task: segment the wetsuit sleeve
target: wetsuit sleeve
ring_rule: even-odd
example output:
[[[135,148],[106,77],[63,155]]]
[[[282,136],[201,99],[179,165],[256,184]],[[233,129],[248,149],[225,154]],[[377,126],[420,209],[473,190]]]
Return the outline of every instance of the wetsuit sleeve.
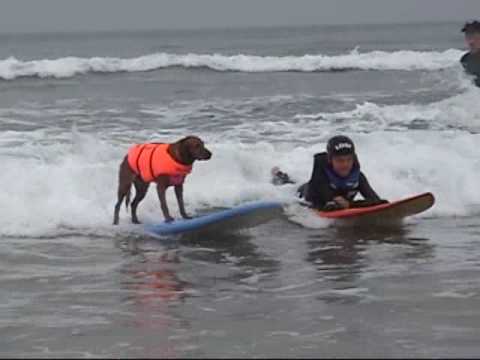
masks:
[[[323,208],[325,204],[333,199],[334,195],[332,190],[329,185],[329,182],[325,173],[323,169],[322,163],[322,159],[317,155],[314,159],[314,164],[312,173],[311,178],[308,184],[308,188],[306,196],[306,200],[312,203],[313,207],[318,208]]]
[[[368,181],[365,175],[361,172],[360,174],[359,183],[359,191],[365,200],[379,201],[381,200],[377,193],[373,190]]]
[[[468,56],[470,54],[467,54],[469,53],[465,54],[461,57],[460,62],[464,68],[465,70],[467,66],[467,62]]]
[[[460,61],[466,73],[467,73],[474,76],[473,82],[474,80],[475,85],[480,87],[480,62],[477,57],[473,57],[469,52],[462,57]]]

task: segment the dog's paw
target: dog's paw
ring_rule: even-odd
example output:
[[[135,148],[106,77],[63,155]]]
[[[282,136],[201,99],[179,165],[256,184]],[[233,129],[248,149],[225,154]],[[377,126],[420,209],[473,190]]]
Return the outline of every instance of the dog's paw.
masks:
[[[187,214],[182,214],[182,218],[185,219],[189,220],[187,219],[193,219],[193,217]]]
[[[166,217],[165,216],[165,221],[166,223],[170,223],[174,221],[174,218],[170,216]]]

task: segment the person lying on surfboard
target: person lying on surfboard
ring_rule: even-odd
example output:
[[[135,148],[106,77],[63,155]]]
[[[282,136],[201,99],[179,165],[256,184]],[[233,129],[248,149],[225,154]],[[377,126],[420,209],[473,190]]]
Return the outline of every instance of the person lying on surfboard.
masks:
[[[365,175],[360,169],[360,164],[355,151],[355,147],[353,141],[349,138],[345,136],[335,136],[328,141],[327,147],[327,151],[314,155],[314,163],[312,175],[310,181],[299,187],[298,192],[299,197],[305,199],[314,208],[329,211],[344,209],[361,206],[369,206],[389,202],[380,198],[370,185]],[[272,169],[272,180],[273,184],[278,185],[295,183],[288,174],[281,171],[277,166]],[[362,202],[354,202],[354,199],[359,192],[365,200]]]

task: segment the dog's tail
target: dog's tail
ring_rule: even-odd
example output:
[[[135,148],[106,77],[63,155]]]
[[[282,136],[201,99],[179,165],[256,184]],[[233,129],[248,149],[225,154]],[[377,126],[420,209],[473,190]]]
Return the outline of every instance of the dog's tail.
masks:
[[[131,189],[131,185],[125,197],[125,205],[127,213],[128,213],[128,210],[130,205]]]

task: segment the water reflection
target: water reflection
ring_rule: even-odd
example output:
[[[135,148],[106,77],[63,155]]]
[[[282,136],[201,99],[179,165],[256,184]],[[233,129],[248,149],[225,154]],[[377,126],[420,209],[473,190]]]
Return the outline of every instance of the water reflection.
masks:
[[[193,346],[188,329],[192,328],[191,318],[184,316],[197,307],[215,308],[215,300],[219,297],[229,296],[230,290],[235,288],[247,278],[259,273],[270,275],[275,273],[280,263],[266,254],[253,241],[252,232],[239,233],[195,234],[164,240],[141,237],[120,240],[117,244],[123,251],[125,259],[121,270],[122,286],[128,290],[130,295],[125,301],[131,316],[130,324],[138,328],[139,333],[155,333],[157,341],[149,343],[145,351],[152,357],[175,357],[177,352],[184,353],[183,345]],[[199,298],[188,302],[191,297]],[[200,351],[192,348],[192,352]]]
[[[130,290],[135,290],[135,296],[136,302],[156,306],[160,303],[177,303],[206,284],[223,278],[229,282],[235,283],[249,277],[253,274],[274,275],[279,268],[279,260],[272,258],[255,244],[251,232],[221,233],[194,233],[174,238],[163,239],[141,238],[143,237],[124,239],[117,244],[126,254],[127,264],[122,272],[128,275],[127,283]],[[179,273],[183,273],[190,281],[180,279]]]
[[[120,285],[129,291],[129,295],[125,300],[131,314],[129,325],[138,328],[139,333],[151,334],[153,330],[156,334],[154,342],[142,340],[143,351],[150,357],[176,357],[175,346],[169,340],[172,331],[177,325],[178,321],[174,313],[173,308],[184,301],[189,284],[178,275],[178,269],[180,262],[178,252],[175,248],[159,246],[155,248],[149,246],[143,248],[140,239],[129,239],[122,244],[122,248],[127,256],[121,270],[122,280]],[[148,334],[145,339],[152,339]]]
[[[181,238],[182,252],[183,256],[192,260],[203,261],[215,264],[228,263],[233,263],[236,267],[257,272],[266,273],[274,273],[279,268],[279,261],[274,259],[264,252],[260,250],[258,246],[252,242],[252,234],[248,232],[239,232],[227,234],[214,234],[210,233],[198,234],[194,234]],[[248,275],[248,271],[244,274]]]
[[[402,250],[395,253],[397,259],[411,260],[415,258],[426,259],[433,257],[433,245],[425,238],[412,236],[413,226],[399,225],[391,228],[379,227],[337,227],[327,229],[320,234],[310,235],[307,244],[309,248],[306,260],[314,265],[321,275],[335,282],[354,283],[365,269],[372,266],[371,261],[366,255],[371,246],[379,244],[396,244],[403,245]]]

